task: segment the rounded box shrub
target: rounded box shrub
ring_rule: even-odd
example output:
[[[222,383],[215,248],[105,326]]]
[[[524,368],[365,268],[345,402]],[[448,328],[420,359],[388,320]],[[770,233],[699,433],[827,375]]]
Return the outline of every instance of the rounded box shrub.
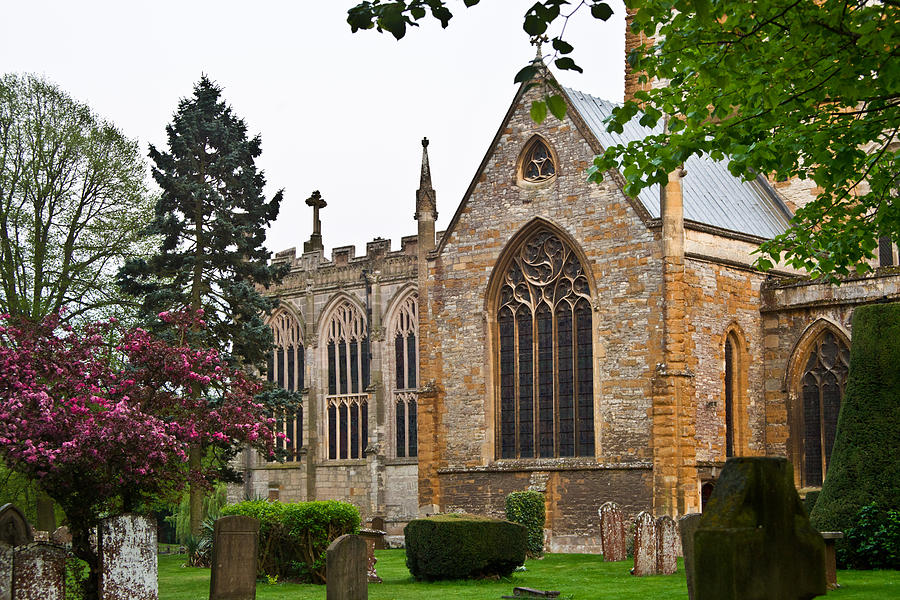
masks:
[[[543,553],[545,516],[545,499],[542,493],[535,491],[524,491],[510,493],[506,499],[506,516],[509,521],[523,525],[527,530],[527,552],[530,557],[540,557]]]
[[[457,579],[490,576],[507,576],[525,562],[527,531],[524,526],[508,521],[473,515],[452,513],[413,520],[404,528],[407,567],[415,578],[424,580]]]

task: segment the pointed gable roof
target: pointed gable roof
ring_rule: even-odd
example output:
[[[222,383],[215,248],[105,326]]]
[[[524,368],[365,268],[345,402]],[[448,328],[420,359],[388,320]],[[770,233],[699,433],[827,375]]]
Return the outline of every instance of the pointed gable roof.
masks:
[[[686,175],[683,180],[684,219],[726,230],[768,239],[782,233],[788,228],[791,212],[762,177],[752,181],[743,181],[729,172],[726,161],[715,161],[705,154],[689,158],[685,165]],[[564,89],[574,108],[603,147],[628,143],[662,131],[661,123],[652,129],[638,124],[639,116],[624,125],[622,134],[608,133],[603,122],[611,113],[616,104],[568,88]],[[655,184],[639,192],[637,199],[653,218],[660,217],[659,185]]]

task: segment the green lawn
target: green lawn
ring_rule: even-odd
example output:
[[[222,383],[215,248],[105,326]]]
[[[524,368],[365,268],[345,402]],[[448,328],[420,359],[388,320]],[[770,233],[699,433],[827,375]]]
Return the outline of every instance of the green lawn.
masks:
[[[628,573],[632,562],[604,563],[598,556],[569,554],[547,555],[543,560],[526,562],[527,571],[514,574],[511,579],[503,581],[466,581],[426,583],[413,581],[406,568],[404,550],[385,550],[376,552],[378,573],[385,581],[381,584],[369,584],[369,597],[373,600],[409,600],[427,598],[485,600],[510,595],[514,586],[561,590],[563,598],[578,600],[600,599],[635,600],[685,600],[687,595],[682,562],[676,575],[635,578]],[[183,568],[184,556],[160,555],[159,560],[159,576],[160,600],[207,600],[209,591],[209,569]],[[827,595],[834,600],[893,600],[900,597],[900,571],[840,571],[838,577],[841,589]],[[325,586],[257,583],[257,597],[261,600],[308,600],[325,598]]]

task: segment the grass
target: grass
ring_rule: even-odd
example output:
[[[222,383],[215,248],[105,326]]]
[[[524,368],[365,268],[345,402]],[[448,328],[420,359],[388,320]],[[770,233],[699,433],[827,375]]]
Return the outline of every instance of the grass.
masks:
[[[378,559],[377,570],[385,583],[369,585],[369,598],[373,600],[409,600],[429,598],[477,600],[498,599],[503,595],[511,595],[513,586],[521,586],[562,591],[561,597],[576,600],[608,599],[627,600],[686,600],[687,594],[682,561],[677,575],[634,578],[628,573],[632,562],[606,563],[597,555],[551,554],[540,560],[526,562],[527,571],[516,573],[507,581],[463,581],[427,583],[414,581],[406,568],[404,550],[385,550],[375,553]],[[159,600],[207,600],[209,592],[209,569],[182,567],[184,555],[160,555],[159,560]],[[830,600],[892,600],[900,597],[900,571],[838,571],[838,580],[842,588],[827,595]],[[325,599],[325,586],[279,583],[275,584],[257,583],[257,598],[261,600],[302,600]]]

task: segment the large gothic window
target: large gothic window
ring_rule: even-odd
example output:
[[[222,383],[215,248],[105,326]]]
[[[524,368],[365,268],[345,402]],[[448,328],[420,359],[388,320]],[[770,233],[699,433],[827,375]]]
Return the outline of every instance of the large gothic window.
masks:
[[[418,376],[418,339],[417,294],[410,294],[401,305],[393,321],[391,332],[394,344],[394,360],[395,372],[393,398],[396,440],[396,457],[417,457],[417,398]]]
[[[267,379],[271,383],[290,392],[301,392],[304,388],[304,350],[301,326],[295,317],[282,308],[276,312],[269,322],[273,332],[274,346],[268,357]],[[285,451],[287,461],[295,460],[302,445],[303,419],[302,405],[298,404],[275,412],[275,431],[283,433],[287,439],[276,442],[278,448]]]
[[[840,407],[849,367],[849,348],[831,330],[825,330],[816,340],[809,352],[800,383],[800,396],[802,407],[801,433],[803,486],[822,486],[831,454]]]
[[[365,391],[369,383],[369,344],[365,317],[360,309],[345,299],[336,307],[327,325],[325,340],[327,354],[328,392],[326,396],[327,428],[327,450],[329,459],[354,459],[363,458],[368,436],[368,396]]]
[[[592,328],[592,317],[588,281],[581,263],[573,251],[555,234],[541,229],[528,240],[508,263],[501,283],[497,316],[499,380],[499,450],[501,458],[594,456]]]

